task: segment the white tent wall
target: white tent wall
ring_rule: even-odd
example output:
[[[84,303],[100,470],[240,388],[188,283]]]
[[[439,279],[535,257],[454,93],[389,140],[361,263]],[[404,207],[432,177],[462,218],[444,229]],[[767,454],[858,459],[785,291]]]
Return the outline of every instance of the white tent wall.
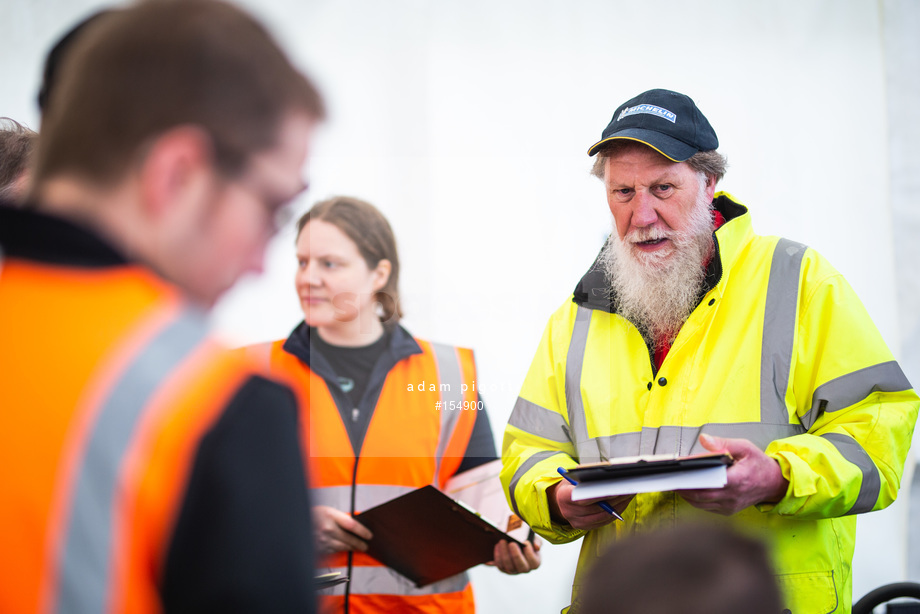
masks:
[[[855,287],[888,343],[918,381],[917,335],[920,276],[917,265],[918,179],[916,99],[920,4],[907,0],[777,0],[771,3],[730,0],[661,0],[651,3],[604,0],[470,0],[447,2],[428,0],[249,0],[246,5],[267,23],[320,86],[331,110],[309,164],[310,193],[295,204],[298,214],[322,197],[351,194],[376,204],[389,217],[401,246],[404,325],[421,337],[475,348],[479,370],[477,383],[487,405],[497,445],[548,316],[566,298],[601,246],[611,224],[600,183],[588,175],[587,147],[597,139],[618,104],[647,88],[664,87],[690,94],[715,126],[731,168],[722,186],[751,208],[756,231],[802,241],[825,254]],[[4,0],[0,8],[0,113],[40,127],[34,101],[44,51],[68,26],[103,4],[78,0]],[[264,276],[246,280],[217,305],[214,328],[234,345],[285,337],[301,318],[293,288],[293,229],[287,228],[270,247]],[[526,576],[508,577],[486,567],[473,570],[479,612],[556,611],[567,603],[578,545],[544,546],[544,567]],[[906,578],[907,496],[888,510],[861,517],[854,571],[855,598],[878,585]]]
[[[917,386],[920,381],[920,275],[916,271],[920,259],[920,154],[916,144],[920,141],[920,123],[913,112],[920,97],[920,31],[920,4],[912,0],[886,0],[884,14],[884,36],[889,118],[890,204],[892,211],[895,258],[901,346],[901,364],[909,379]],[[907,518],[907,535],[909,539],[908,579],[920,582],[920,491],[917,487],[920,474],[905,472],[904,483],[913,485]],[[920,442],[920,432],[914,431],[914,443]],[[897,527],[898,537],[905,537],[901,527]],[[916,471],[916,464],[908,466]]]

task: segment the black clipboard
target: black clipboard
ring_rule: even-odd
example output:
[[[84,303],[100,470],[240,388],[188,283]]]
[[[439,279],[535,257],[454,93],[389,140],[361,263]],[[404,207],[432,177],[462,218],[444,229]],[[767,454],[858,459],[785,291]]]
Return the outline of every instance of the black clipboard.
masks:
[[[669,456],[651,456],[627,462],[618,462],[614,459],[607,462],[580,465],[567,471],[578,483],[656,475],[718,466],[722,465],[729,466],[734,461],[730,455],[720,453],[683,456],[679,457]]]
[[[415,490],[356,515],[355,519],[371,530],[374,536],[368,543],[367,554],[413,581],[418,588],[460,573],[476,565],[493,560],[494,545],[503,540],[523,546],[520,542],[506,534],[461,504],[429,485]]]

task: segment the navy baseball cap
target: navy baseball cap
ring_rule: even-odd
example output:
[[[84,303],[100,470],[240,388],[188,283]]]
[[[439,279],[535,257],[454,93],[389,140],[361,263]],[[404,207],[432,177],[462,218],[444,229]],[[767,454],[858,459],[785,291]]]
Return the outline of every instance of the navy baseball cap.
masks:
[[[718,149],[718,137],[710,124],[689,96],[665,89],[653,89],[636,96],[617,108],[610,122],[604,130],[601,139],[588,150],[589,157],[595,155],[604,143],[617,139],[633,140],[646,144],[673,161],[682,162],[699,152]]]

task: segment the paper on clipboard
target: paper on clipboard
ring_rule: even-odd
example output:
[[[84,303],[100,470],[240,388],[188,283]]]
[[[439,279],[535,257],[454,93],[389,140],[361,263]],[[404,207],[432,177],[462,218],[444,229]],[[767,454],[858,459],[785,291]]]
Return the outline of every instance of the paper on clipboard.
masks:
[[[568,470],[579,482],[572,492],[572,500],[580,500],[638,493],[723,487],[727,481],[727,468],[731,463],[731,457],[718,453],[679,457],[674,455],[653,455],[619,459],[606,463],[596,463]]]
[[[499,477],[502,465],[500,460],[494,460],[454,476],[444,485],[443,492],[452,498],[475,510],[479,515],[505,533],[521,542],[528,539],[529,527],[509,508]]]

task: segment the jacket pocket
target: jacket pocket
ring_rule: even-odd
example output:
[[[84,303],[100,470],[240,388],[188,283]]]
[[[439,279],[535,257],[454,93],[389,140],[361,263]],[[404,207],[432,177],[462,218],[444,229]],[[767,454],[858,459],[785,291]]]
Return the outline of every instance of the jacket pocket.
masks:
[[[778,584],[783,595],[784,607],[792,614],[829,614],[837,610],[839,602],[833,571],[785,574],[776,576]]]

